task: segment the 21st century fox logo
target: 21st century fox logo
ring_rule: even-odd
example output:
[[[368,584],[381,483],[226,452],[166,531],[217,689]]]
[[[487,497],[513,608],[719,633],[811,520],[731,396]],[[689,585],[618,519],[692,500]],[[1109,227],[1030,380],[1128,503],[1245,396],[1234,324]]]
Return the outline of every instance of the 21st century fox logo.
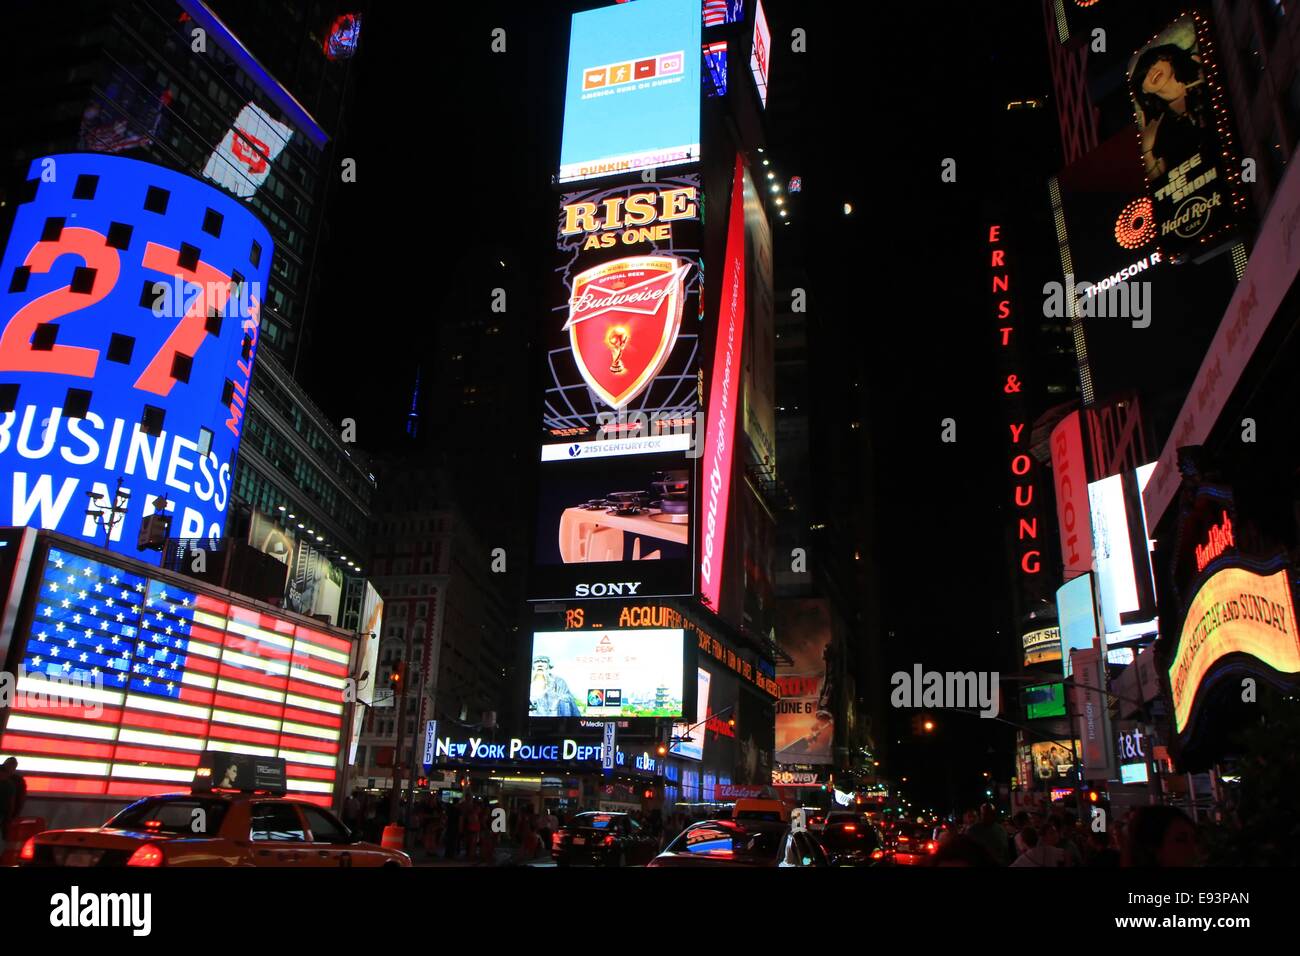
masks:
[[[151,893],[82,893],[75,884],[68,893],[55,893],[51,898],[50,926],[58,928],[108,927],[129,927],[135,937],[148,936],[151,932]]]

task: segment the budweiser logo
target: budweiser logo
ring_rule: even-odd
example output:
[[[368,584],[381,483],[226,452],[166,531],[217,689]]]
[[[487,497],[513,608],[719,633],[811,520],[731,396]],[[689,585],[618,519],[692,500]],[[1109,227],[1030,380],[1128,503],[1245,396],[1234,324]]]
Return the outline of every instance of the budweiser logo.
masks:
[[[582,376],[600,399],[615,409],[621,408],[646,389],[663,368],[676,341],[684,306],[686,277],[691,264],[670,256],[640,256],[615,260],[582,272],[574,279],[570,299],[570,315],[564,327],[570,334],[572,353]]]
[[[580,299],[571,303],[571,317],[565,326],[566,330],[575,323],[591,317],[603,310],[618,306],[650,304],[651,308],[645,310],[650,313],[656,310],[660,301],[676,291],[663,283],[663,279],[648,279],[647,287],[600,296],[594,294],[590,291],[584,292]],[[648,283],[656,283],[659,287],[650,287]]]

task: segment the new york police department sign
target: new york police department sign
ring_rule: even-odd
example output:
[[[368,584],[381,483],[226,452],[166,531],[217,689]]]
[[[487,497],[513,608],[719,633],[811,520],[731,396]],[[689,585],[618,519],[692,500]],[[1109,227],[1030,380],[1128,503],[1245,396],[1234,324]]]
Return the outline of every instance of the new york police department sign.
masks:
[[[440,737],[435,741],[434,755],[436,759],[458,762],[489,761],[555,763],[569,762],[598,764],[601,760],[602,743],[586,744],[569,739],[553,742],[534,742],[512,737],[508,742],[494,742],[476,738],[457,740],[450,737]],[[631,754],[618,747],[615,754],[615,762],[618,767],[631,766],[646,772],[657,772],[658,760],[647,753]]]
[[[257,343],[259,315],[273,253],[270,233],[247,207],[224,192],[182,173],[123,157],[95,154],[62,154],[34,159],[29,170],[30,199],[19,206],[0,266],[0,525],[35,526],[104,545],[105,529],[88,511],[114,503],[120,478],[129,495],[122,518],[113,525],[109,547],[134,555],[140,522],[165,495],[175,537],[210,537],[222,533]]]

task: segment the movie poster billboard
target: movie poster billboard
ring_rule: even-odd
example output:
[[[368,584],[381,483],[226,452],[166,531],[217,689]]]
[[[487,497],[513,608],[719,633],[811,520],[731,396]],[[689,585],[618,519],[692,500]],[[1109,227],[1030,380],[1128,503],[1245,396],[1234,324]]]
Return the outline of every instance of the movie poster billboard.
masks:
[[[366,580],[359,629],[361,644],[354,695],[354,699],[357,703],[353,712],[352,733],[348,759],[349,764],[355,765],[358,742],[365,717],[370,708],[374,706],[376,689],[379,677],[378,668],[378,657],[384,601],[373,584]]]
[[[777,678],[782,693],[777,705],[775,740],[775,763],[780,764],[828,764],[833,762],[833,741],[834,733],[832,669],[830,665],[832,631],[828,603],[823,599],[795,599],[781,602],[778,608],[777,639],[789,662],[779,664]]]
[[[1198,14],[1188,13],[1177,18],[1130,58],[1126,74],[1140,134],[1142,160],[1154,206],[1160,246],[1171,255],[1202,255],[1229,232],[1236,218],[1234,181],[1237,173],[1218,130],[1227,123],[1213,58],[1209,23]]]
[[[590,188],[563,195],[557,223],[557,263],[543,341],[546,347],[535,562],[529,593],[533,601],[569,598],[688,595],[692,592],[693,494],[701,323],[700,229],[702,204],[699,176],[687,175],[609,187]]]
[[[286,604],[292,610],[308,616],[326,615],[332,625],[337,620],[342,596],[343,574],[326,556],[305,541],[298,541],[291,566]]]

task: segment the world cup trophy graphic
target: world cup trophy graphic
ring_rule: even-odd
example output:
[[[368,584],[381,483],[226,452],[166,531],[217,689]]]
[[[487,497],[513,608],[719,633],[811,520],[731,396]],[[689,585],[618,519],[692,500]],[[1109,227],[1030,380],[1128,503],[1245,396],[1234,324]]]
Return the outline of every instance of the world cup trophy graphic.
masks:
[[[627,328],[621,325],[610,326],[606,334],[605,341],[611,352],[612,358],[610,369],[610,373],[621,374],[626,373],[626,367],[622,364],[621,357],[630,339],[630,334]]]

